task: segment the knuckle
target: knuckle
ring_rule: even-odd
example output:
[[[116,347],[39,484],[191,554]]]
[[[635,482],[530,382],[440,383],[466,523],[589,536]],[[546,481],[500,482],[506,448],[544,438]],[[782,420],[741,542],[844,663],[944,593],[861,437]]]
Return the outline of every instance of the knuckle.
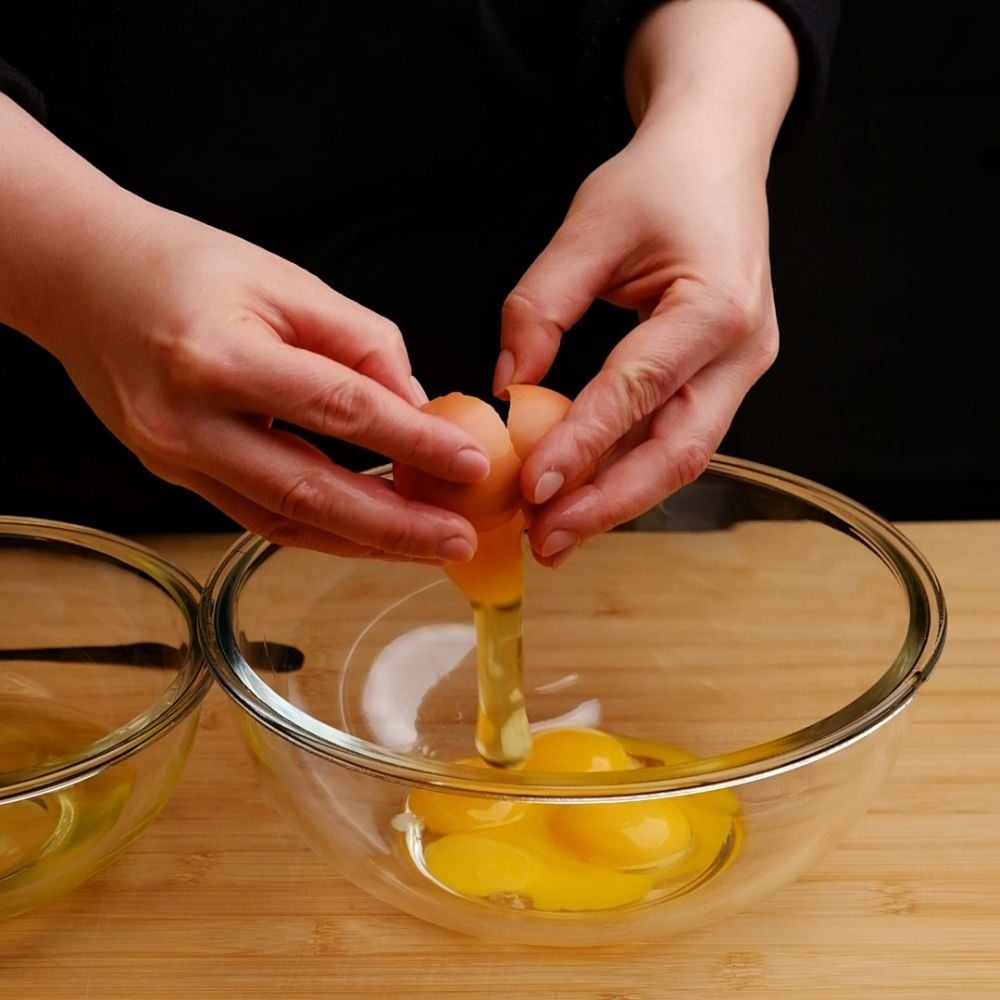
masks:
[[[630,425],[637,423],[656,410],[678,388],[678,377],[674,363],[670,359],[647,356],[630,359],[619,366],[616,371],[617,396]]]
[[[502,332],[501,339],[504,345],[517,351],[519,346],[524,347],[525,337],[529,343],[537,339],[540,343],[533,345],[548,353],[558,352],[566,327],[565,313],[573,310],[572,303],[566,300],[565,296],[550,288],[543,297],[539,297],[526,285],[520,284],[509,293],[502,306],[501,325]]]
[[[519,285],[510,292],[505,299],[502,306],[502,319],[505,324],[514,324],[536,322],[541,318],[541,311],[528,290]]]
[[[754,340],[754,348],[751,355],[750,362],[753,375],[758,378],[771,368],[777,359],[779,351],[779,338],[776,326],[772,327]]]
[[[577,469],[582,470],[595,464],[607,449],[608,443],[616,440],[621,436],[618,427],[618,422],[610,411],[602,407],[589,415],[585,422],[565,423],[552,435],[559,435],[559,447],[564,459],[560,462],[560,466],[571,482],[578,473]]]
[[[244,525],[248,530],[275,545],[286,547],[300,547],[307,548],[316,546],[316,541],[322,534],[274,514],[263,512],[244,519]],[[324,549],[331,552],[335,547],[338,553],[352,551],[353,547],[346,541],[339,541],[334,545],[330,545],[324,537]]]
[[[736,343],[748,337],[757,326],[753,309],[745,299],[734,293],[723,293],[718,296],[714,305],[716,326],[727,343]]]
[[[616,491],[612,489],[608,490],[595,491],[595,499],[599,497],[603,515],[599,527],[603,530],[610,530],[624,523],[635,516],[634,504],[630,502]]]
[[[687,442],[678,449],[674,462],[674,471],[679,488],[692,482],[700,476],[706,469],[712,456],[712,449],[706,441],[697,439]]]
[[[753,282],[736,280],[723,284],[710,284],[690,278],[677,279],[671,289],[671,300],[695,317],[695,327],[713,343],[717,353],[722,353],[729,347],[747,340],[766,325],[768,317],[767,298]]]
[[[504,329],[516,329],[520,327],[528,327],[535,331],[540,331],[551,341],[553,346],[557,348],[565,331],[557,320],[552,318],[548,309],[538,301],[530,289],[523,285],[518,285],[507,296],[502,307],[502,325]]]
[[[281,491],[274,506],[274,511],[282,518],[292,522],[312,523],[317,521],[324,505],[324,492],[312,474],[304,473],[296,478]]]
[[[239,377],[239,367],[236,360],[225,346],[226,338],[208,335],[203,325],[195,322],[186,322],[154,338],[157,369],[166,389],[172,398],[199,398],[208,396],[234,383]],[[253,321],[250,316],[239,314],[226,321],[227,328],[239,328]]]
[[[123,437],[133,451],[140,455],[148,468],[151,462],[160,467],[186,465],[191,454],[190,437],[190,428],[187,421],[177,418],[169,405],[162,405],[156,396],[132,400],[123,410]]]
[[[281,545],[293,543],[293,537],[294,533],[291,525],[286,521],[273,515],[261,513],[243,518],[244,527],[251,532],[272,543]]]
[[[386,552],[397,554],[419,554],[423,547],[417,545],[414,533],[409,525],[400,517],[381,525],[375,543],[378,548]]]
[[[396,323],[377,315],[372,321],[367,339],[370,345],[357,359],[353,366],[360,371],[366,371],[377,365],[385,358],[391,358],[402,352],[405,356],[406,352],[405,343],[402,332]]]
[[[432,463],[440,459],[440,464],[446,466],[453,453],[453,449],[447,448],[447,457],[441,454],[440,438],[427,427],[424,421],[419,420],[409,429],[401,444],[399,457],[405,464],[416,465]]]
[[[381,318],[377,328],[377,335],[385,344],[395,346],[404,344],[402,332],[399,326],[394,322],[385,318]]]
[[[163,480],[172,484],[184,486],[186,485],[182,471],[175,465],[167,461],[151,451],[135,448],[135,454],[146,469],[154,475]]]
[[[200,406],[204,400],[211,399],[227,384],[232,368],[211,338],[207,338],[198,324],[184,323],[171,329],[151,330],[147,340],[152,353],[150,370],[153,374],[153,383],[144,387],[144,391],[121,395],[122,435],[133,450],[167,462],[183,463],[191,452],[192,421],[189,416],[190,408]]]
[[[741,287],[733,286],[716,291],[711,306],[714,326],[725,345],[741,343],[758,333],[767,324],[767,313],[764,300],[750,287]]]
[[[308,407],[315,415],[315,420],[318,425],[332,435],[349,440],[354,440],[365,435],[370,428],[372,417],[372,406],[368,395],[354,377],[344,379],[336,384],[323,387]]]

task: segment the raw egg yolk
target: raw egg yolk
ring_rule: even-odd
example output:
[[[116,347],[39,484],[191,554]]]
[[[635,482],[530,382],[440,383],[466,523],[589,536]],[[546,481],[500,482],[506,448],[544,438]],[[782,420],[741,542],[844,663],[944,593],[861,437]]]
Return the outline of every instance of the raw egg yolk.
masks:
[[[648,741],[641,741],[625,738],[621,742],[632,756],[642,762],[643,766],[655,766],[688,763],[699,760],[698,756],[682,749]],[[684,798],[686,803],[727,816],[734,816],[739,811],[739,801],[735,793],[730,789],[720,789]]]
[[[543,911],[601,911],[638,902],[656,886],[698,876],[719,862],[728,840],[730,861],[740,846],[740,829],[729,800],[708,798],[721,792],[666,799],[556,806],[421,792],[411,793],[406,807],[421,820],[427,834],[423,854],[425,868],[439,883],[462,895],[503,900],[512,896]],[[675,748],[621,741],[594,729],[559,729],[538,733],[524,770],[536,772],[593,772],[637,768],[638,746],[643,756],[661,764],[693,757]]]
[[[691,844],[691,826],[683,811],[669,800],[650,800],[560,807],[553,819],[554,832],[576,855],[592,863],[626,870],[647,868],[683,858]]]
[[[528,808],[528,803],[516,801],[482,797],[475,797],[418,789],[411,793],[408,800],[408,809],[420,817],[427,829],[439,834],[445,834],[486,829],[515,822],[524,816]],[[486,769],[488,765],[480,758],[462,760],[457,763]]]
[[[532,753],[523,768],[528,771],[565,772],[595,772],[631,769],[637,765],[616,739],[597,730],[580,728],[543,731],[535,735]]]
[[[531,851],[516,844],[497,839],[482,833],[457,833],[437,840],[428,846],[424,854],[425,862],[437,878],[458,893],[468,896],[484,897],[506,892],[521,893],[545,873],[545,860]]]
[[[437,879],[459,894],[483,898],[513,896],[529,899],[537,911],[594,911],[611,909],[638,901],[650,891],[651,879],[587,864],[545,849],[541,851],[517,842],[488,834],[464,833],[442,838],[429,845],[425,852],[425,863]]]

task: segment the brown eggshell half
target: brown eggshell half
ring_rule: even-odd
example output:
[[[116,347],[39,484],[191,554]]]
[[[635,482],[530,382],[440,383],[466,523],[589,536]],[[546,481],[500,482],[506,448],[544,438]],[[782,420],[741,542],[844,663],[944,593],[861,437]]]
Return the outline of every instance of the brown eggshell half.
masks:
[[[523,385],[512,385],[508,387],[510,403],[507,426],[512,446],[523,463],[544,435],[564,417],[572,402],[569,398],[553,390],[539,386],[527,384]]]
[[[507,426],[514,449],[523,463],[548,431],[564,418],[572,404],[571,400],[559,392],[540,386],[525,384],[508,386],[510,405]],[[561,493],[566,493],[592,480],[598,470],[595,462],[564,486]]]
[[[522,501],[519,485],[521,462],[514,450],[506,427],[492,406],[480,399],[455,392],[432,400],[422,407],[424,411],[450,420],[470,433],[478,440],[490,461],[490,473],[486,479],[477,483],[465,484],[446,481],[399,462],[394,463],[393,474],[396,489],[403,497],[445,508],[463,516],[480,532],[492,530],[509,521],[520,508]]]
[[[488,478],[475,484],[459,484],[440,479],[400,462],[393,463],[393,476],[397,491],[405,498],[424,502],[453,511],[468,519],[480,533],[494,530],[507,522],[522,508],[528,514],[530,506],[521,495],[519,480],[522,464],[544,435],[564,417],[571,405],[571,400],[558,392],[541,386],[525,384],[509,386],[510,406],[506,427],[492,406],[480,399],[457,392],[433,399],[422,407],[424,411],[450,420],[470,433],[479,441],[492,464]],[[562,492],[575,488],[593,478],[596,464],[574,479]]]

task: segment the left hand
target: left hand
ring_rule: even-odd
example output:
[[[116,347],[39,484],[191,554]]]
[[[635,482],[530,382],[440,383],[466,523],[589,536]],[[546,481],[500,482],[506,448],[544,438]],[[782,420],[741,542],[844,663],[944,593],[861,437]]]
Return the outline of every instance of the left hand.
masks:
[[[697,98],[650,103],[631,142],[584,181],[554,238],[521,279],[505,303],[494,391],[501,395],[509,384],[541,381],[553,361],[563,335],[597,298],[637,311],[641,323],[613,349],[599,373],[580,393],[564,420],[544,437],[524,464],[521,482],[525,498],[541,505],[528,534],[537,559],[550,566],[563,561],[581,541],[637,516],[702,473],[747,391],[775,360],[779,336],[770,275],[765,185],[768,157],[778,125],[768,126],[765,154],[758,134],[748,141]],[[599,461],[599,473],[590,484],[567,491],[566,485]]]

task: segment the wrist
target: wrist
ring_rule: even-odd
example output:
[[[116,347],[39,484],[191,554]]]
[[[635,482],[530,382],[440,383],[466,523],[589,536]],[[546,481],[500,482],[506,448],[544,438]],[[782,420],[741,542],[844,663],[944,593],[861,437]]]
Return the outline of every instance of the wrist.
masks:
[[[638,26],[627,51],[625,66],[625,93],[638,133],[678,130],[710,151],[722,151],[745,166],[759,169],[765,177],[776,137],[795,92],[798,75],[798,54],[792,34],[777,14],[758,0],[672,0],[654,9]]]
[[[59,343],[77,324],[76,317],[100,302],[106,287],[105,276],[123,264],[146,221],[147,203],[129,193],[76,154],[14,104],[0,94],[0,122],[5,140],[0,161],[0,285],[0,321],[17,329],[57,355]]]

